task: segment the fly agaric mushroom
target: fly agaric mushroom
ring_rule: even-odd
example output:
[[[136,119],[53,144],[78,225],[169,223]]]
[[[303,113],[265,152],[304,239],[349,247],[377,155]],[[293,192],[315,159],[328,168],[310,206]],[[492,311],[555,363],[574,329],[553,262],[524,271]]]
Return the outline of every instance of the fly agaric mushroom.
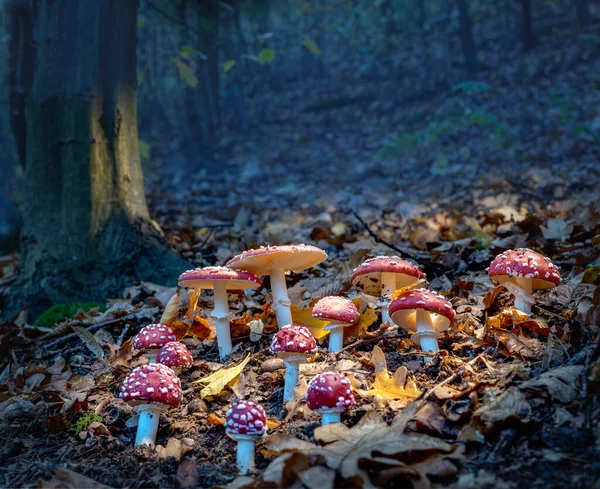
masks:
[[[382,322],[389,321],[388,307],[392,295],[397,289],[409,286],[420,280],[425,278],[425,275],[418,266],[396,256],[378,256],[365,261],[354,270],[351,278],[351,282],[358,291],[369,295],[380,296],[380,301],[377,306],[381,308]]]
[[[552,263],[550,259],[530,249],[521,248],[506,251],[495,258],[487,270],[491,281],[495,284],[505,283],[507,282],[513,284],[512,291],[515,297],[514,304],[515,308],[530,315],[532,306],[535,302],[533,295],[533,289],[545,289],[554,287],[559,283],[561,278],[558,268]]]
[[[270,275],[271,286],[277,319],[279,328],[293,323],[290,307],[291,303],[288,296],[285,277],[285,271],[291,271],[298,272],[317,265],[326,259],[328,255],[321,249],[312,245],[299,244],[301,245],[269,246],[246,251],[234,257],[226,263],[226,266],[236,269],[249,271],[258,275]]]
[[[238,443],[236,462],[241,474],[245,474],[254,469],[255,440],[264,434],[266,427],[266,414],[262,406],[252,401],[238,401],[233,403],[226,413],[226,432],[234,440]]]
[[[312,315],[316,318],[331,321],[324,329],[329,331],[329,350],[332,352],[337,352],[341,350],[343,346],[343,334],[344,328],[353,324],[359,319],[360,315],[354,303],[346,298],[337,296],[329,296],[321,299],[316,303],[312,311]]]
[[[230,330],[228,296],[226,291],[260,287],[261,281],[258,276],[250,272],[234,270],[224,267],[206,267],[187,271],[180,276],[178,282],[179,286],[200,289],[214,289],[214,308],[211,315],[216,320],[216,332],[219,351],[221,359],[227,356],[232,352],[232,346]]]
[[[322,425],[324,426],[330,423],[342,421],[339,414],[355,405],[356,403],[352,387],[349,380],[342,375],[329,371],[318,374],[314,377],[309,384],[306,396],[308,407],[322,414]]]
[[[412,340],[420,345],[423,352],[437,352],[439,348],[437,339],[441,336],[440,332],[449,328],[454,323],[455,313],[449,301],[436,292],[424,289],[414,289],[402,292],[392,301],[389,307],[389,313],[394,323],[407,330],[414,332]],[[426,362],[432,357],[425,357]]]
[[[286,369],[283,402],[289,402],[294,400],[294,389],[298,381],[298,373],[299,365],[305,362],[309,356],[316,351],[317,344],[315,339],[309,329],[303,326],[295,325],[286,325],[274,337],[271,346],[271,351],[283,359]]]
[[[181,398],[181,389],[179,379],[173,370],[162,364],[148,364],[135,368],[125,380],[121,390],[120,397],[129,404],[134,406],[134,410],[140,414],[139,419],[135,445],[154,445],[158,428],[160,413],[166,408],[178,406]]]
[[[175,333],[168,326],[161,324],[151,324],[146,326],[138,333],[134,339],[134,348],[144,351],[150,363],[156,363],[156,357],[159,350],[166,344],[177,340]]]
[[[174,372],[179,373],[180,371],[191,367],[193,362],[193,358],[186,346],[182,343],[175,341],[174,342],[170,342],[164,345],[159,351],[156,358],[156,362],[171,368]]]

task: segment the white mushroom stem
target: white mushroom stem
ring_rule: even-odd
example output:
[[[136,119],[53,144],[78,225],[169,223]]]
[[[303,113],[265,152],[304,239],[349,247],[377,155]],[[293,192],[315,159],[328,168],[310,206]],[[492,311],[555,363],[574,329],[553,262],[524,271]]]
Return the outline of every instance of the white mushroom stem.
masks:
[[[535,302],[533,295],[532,279],[524,277],[514,277],[512,280],[515,285],[513,292],[515,297],[514,302],[514,307],[524,313],[530,314],[532,306]]]
[[[435,330],[433,325],[431,313],[421,309],[416,309],[416,332],[414,336],[416,336],[415,340],[418,340],[422,351],[427,352],[435,352],[439,351],[439,347],[437,339],[440,335]],[[430,361],[433,357],[424,357],[425,362]]]
[[[396,274],[387,272],[382,272],[381,277],[381,283],[382,287],[380,304],[381,308],[382,322],[386,322],[387,321],[391,322],[388,310],[390,300],[392,296],[396,289]]]
[[[232,348],[229,317],[228,297],[226,285],[225,281],[216,280],[214,283],[214,308],[211,315],[216,321],[216,330],[217,340],[220,358],[224,358],[231,354]]]
[[[246,474],[255,467],[255,437],[250,435],[236,434],[230,436],[238,443],[237,450],[236,463],[238,467],[240,474]]]
[[[327,408],[322,408],[320,411],[322,415],[322,426],[325,426],[331,423],[337,423],[341,422],[341,410],[337,409]]]
[[[286,325],[292,324],[293,322],[290,308],[291,304],[288,295],[285,277],[285,271],[282,267],[276,269],[272,269],[270,273],[270,278],[273,300],[279,329]]]
[[[286,374],[285,378],[283,402],[285,403],[290,402],[295,400],[295,388],[298,382],[299,372],[299,365],[305,362],[307,358],[296,356],[294,357],[289,357],[284,359],[284,363],[286,367]]]
[[[346,323],[331,321],[324,329],[329,331],[329,351],[333,353],[338,352],[343,348],[343,337],[344,327],[349,325]]]
[[[154,404],[145,404],[134,407],[134,411],[139,413],[139,417],[135,444],[136,446],[145,445],[153,446],[155,443],[159,422],[160,416],[162,409],[160,405]]]

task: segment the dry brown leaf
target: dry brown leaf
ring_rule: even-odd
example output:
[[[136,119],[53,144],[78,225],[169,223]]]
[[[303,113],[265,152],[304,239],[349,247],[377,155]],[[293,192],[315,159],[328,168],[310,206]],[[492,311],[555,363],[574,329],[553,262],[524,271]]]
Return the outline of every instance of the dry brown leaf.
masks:
[[[160,324],[170,325],[174,320],[178,317],[181,304],[179,293],[175,293],[170,299],[166,306],[164,311],[159,321]]]
[[[110,486],[99,483],[89,478],[65,468],[60,467],[56,467],[52,478],[49,480],[39,479],[37,488],[42,489],[79,489],[83,488],[90,489],[110,489]]]

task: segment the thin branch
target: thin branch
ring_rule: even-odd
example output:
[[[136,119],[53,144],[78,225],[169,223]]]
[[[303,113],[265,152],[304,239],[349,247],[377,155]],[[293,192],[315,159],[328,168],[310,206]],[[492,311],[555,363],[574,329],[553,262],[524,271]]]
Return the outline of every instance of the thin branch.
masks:
[[[433,262],[428,261],[402,250],[391,243],[383,239],[373,231],[367,223],[353,210],[351,210],[353,215],[363,226],[368,233],[375,241],[384,245],[390,248],[398,253],[402,256],[410,259],[416,262],[434,269],[444,274],[447,270],[443,267]]]

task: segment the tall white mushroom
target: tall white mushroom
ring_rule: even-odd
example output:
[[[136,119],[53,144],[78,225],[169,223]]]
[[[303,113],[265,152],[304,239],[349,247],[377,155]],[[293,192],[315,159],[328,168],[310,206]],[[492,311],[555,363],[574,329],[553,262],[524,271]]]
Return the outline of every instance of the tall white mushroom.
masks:
[[[211,314],[216,322],[216,330],[218,347],[221,359],[227,356],[232,352],[228,298],[228,290],[236,290],[260,287],[261,283],[260,278],[254,274],[246,271],[233,270],[225,267],[206,267],[187,271],[180,276],[178,281],[179,286],[200,289],[214,289],[214,308]]]
[[[285,273],[289,271],[298,272],[319,264],[327,258],[327,254],[322,249],[309,245],[302,244],[298,245],[270,246],[246,251],[228,261],[225,266],[239,270],[245,270],[260,275],[270,275],[271,286],[277,319],[279,328],[293,323],[290,307],[291,303],[287,291]]]
[[[380,297],[380,301],[377,306],[381,308],[382,322],[389,321],[388,306],[394,292],[398,289],[410,286],[422,279],[425,279],[425,275],[420,268],[413,264],[396,256],[378,256],[367,260],[357,267],[353,272],[351,278],[351,282],[358,291],[366,294]],[[424,280],[421,287],[425,286],[426,282]]]

